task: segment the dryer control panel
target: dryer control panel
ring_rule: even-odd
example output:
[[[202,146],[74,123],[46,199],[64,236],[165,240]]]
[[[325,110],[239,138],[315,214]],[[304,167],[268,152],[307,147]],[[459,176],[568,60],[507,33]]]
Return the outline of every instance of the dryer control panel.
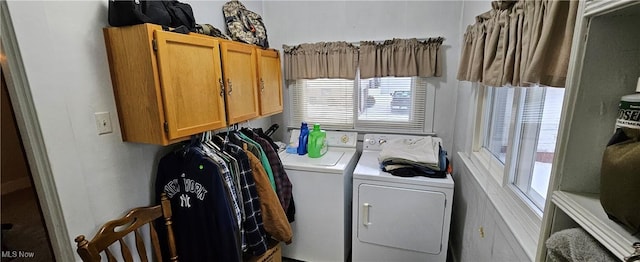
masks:
[[[381,150],[381,146],[388,141],[394,139],[405,139],[409,141],[409,142],[413,140],[418,139],[425,137],[426,136],[409,135],[385,134],[365,134],[363,141],[363,150],[379,151]]]

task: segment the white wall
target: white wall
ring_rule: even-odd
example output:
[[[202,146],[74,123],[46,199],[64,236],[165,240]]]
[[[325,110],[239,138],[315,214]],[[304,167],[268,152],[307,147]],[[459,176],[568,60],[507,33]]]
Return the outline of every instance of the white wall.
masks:
[[[152,204],[156,162],[165,149],[159,146],[122,142],[111,83],[102,30],[107,24],[107,1],[8,1],[8,6],[35,106],[44,141],[68,232],[69,249],[75,248],[74,237],[80,234],[93,235],[104,222],[121,215],[130,208]],[[222,6],[227,1],[192,1],[197,23],[209,23],[225,31]],[[98,136],[94,120],[94,112],[110,111],[114,133]],[[262,11],[261,1],[246,1],[245,5],[258,13]],[[252,127],[268,127],[271,121],[267,118],[252,123]]]
[[[438,78],[430,78],[428,82],[436,86],[436,100],[434,130],[443,140],[446,148],[452,148],[454,122],[452,117],[455,110],[455,97],[457,86],[455,78],[460,50],[459,43],[461,36],[459,29],[462,1],[356,1],[342,0],[340,1],[264,1],[263,14],[271,46],[281,50],[282,44],[293,45],[325,41],[338,41],[357,42],[363,40],[383,40],[395,38],[424,38],[441,36],[445,38],[442,49],[443,59],[443,76]],[[288,113],[275,117],[282,126],[286,126]]]

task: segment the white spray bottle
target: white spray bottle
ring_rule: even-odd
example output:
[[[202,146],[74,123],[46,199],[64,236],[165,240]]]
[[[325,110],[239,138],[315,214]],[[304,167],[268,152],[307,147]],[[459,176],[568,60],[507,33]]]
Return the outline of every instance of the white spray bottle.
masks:
[[[616,129],[623,127],[636,129],[640,129],[640,78],[639,76],[635,94],[626,95],[622,97],[620,101],[619,106],[618,114],[616,122]]]

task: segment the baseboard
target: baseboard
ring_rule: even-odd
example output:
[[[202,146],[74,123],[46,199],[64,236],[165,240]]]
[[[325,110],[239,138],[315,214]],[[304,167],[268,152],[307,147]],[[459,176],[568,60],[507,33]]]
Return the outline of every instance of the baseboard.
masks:
[[[0,189],[1,191],[1,195],[5,195],[14,192],[31,187],[31,182],[29,178],[28,177],[25,177],[21,178],[5,182],[2,182],[1,185]]]

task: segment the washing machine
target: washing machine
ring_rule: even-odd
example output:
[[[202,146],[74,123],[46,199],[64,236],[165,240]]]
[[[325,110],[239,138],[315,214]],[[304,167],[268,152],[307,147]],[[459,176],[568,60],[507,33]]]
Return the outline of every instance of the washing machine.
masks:
[[[351,213],[352,175],[358,156],[356,149],[357,137],[357,132],[349,132],[327,131],[328,151],[321,158],[310,158],[306,155],[300,155],[281,152],[280,157],[287,174],[292,184],[292,192],[295,204],[295,221],[291,223],[293,234],[292,244],[282,246],[282,257],[305,261],[346,261],[350,253],[351,243]],[[290,143],[296,143],[300,130],[294,129],[291,133]]]
[[[366,134],[363,141],[363,150],[353,174],[352,241],[352,261],[446,261],[453,198],[454,182],[449,173],[446,178],[410,177],[401,177],[382,171],[378,158],[382,144],[393,138],[416,139],[421,137],[414,136]]]

